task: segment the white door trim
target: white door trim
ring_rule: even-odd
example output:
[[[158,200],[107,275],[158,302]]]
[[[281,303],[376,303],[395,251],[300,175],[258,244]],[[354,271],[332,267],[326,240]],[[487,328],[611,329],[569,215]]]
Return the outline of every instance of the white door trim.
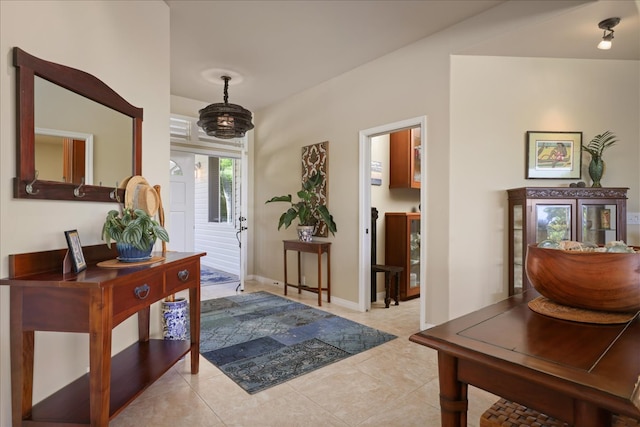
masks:
[[[359,131],[359,209],[360,215],[359,240],[360,244],[359,261],[359,310],[368,311],[371,307],[370,283],[371,279],[371,237],[370,233],[371,219],[371,138],[396,131],[419,126],[421,130],[422,151],[421,164],[422,179],[424,183],[427,175],[426,163],[427,147],[427,119],[425,115]],[[420,330],[427,329],[426,316],[426,305],[424,299],[426,293],[427,214],[426,191],[427,185],[421,185],[420,194],[420,204],[425,208],[421,210],[421,240],[420,257],[422,261],[420,275],[422,279],[420,285]]]

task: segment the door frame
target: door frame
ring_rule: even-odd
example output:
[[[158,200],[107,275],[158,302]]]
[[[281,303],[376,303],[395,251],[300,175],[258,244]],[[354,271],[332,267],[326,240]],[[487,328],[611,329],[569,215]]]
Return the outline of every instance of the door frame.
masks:
[[[218,149],[214,147],[210,148],[205,148],[187,147],[172,143],[170,146],[170,151],[178,151],[211,156],[233,158],[240,160],[241,177],[240,212],[237,213],[238,226],[242,228],[242,222],[238,220],[240,216],[247,218],[248,200],[248,153],[246,147],[246,139],[242,149]],[[244,284],[246,275],[247,244],[247,235],[246,230],[239,233],[240,241],[239,257],[240,255],[239,269],[240,289],[244,292]]]
[[[370,232],[371,218],[371,138],[410,128],[420,127],[422,149],[421,164],[421,171],[423,179],[427,174],[426,163],[427,143],[427,116],[422,116],[416,117],[359,131],[359,209],[360,215],[359,238],[360,246],[359,257],[359,310],[364,311],[369,311],[371,307],[371,236]],[[427,267],[426,263],[427,245],[427,220],[426,185],[421,185],[420,192],[420,205],[426,208],[420,210],[421,223],[420,227],[421,237],[420,257],[423,261],[420,266],[420,329],[427,329],[425,297],[426,293],[426,273]]]

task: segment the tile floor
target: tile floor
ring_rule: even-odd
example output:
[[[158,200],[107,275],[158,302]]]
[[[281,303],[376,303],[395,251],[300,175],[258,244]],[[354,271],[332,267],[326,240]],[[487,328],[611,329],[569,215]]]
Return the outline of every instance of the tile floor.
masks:
[[[419,330],[419,300],[411,300],[385,310],[383,301],[377,301],[369,313],[361,313],[323,302],[323,309],[354,321],[395,334],[398,338],[382,345],[253,395],[248,394],[214,366],[200,357],[200,374],[193,376],[189,372],[189,357],[179,362],[110,422],[110,427],[149,426],[229,427],[350,426],[414,426],[431,427],[440,426],[436,351],[408,341],[408,337]],[[496,401],[497,397],[470,386],[468,426],[477,427],[480,414]],[[202,287],[202,300],[236,294],[236,284]],[[264,290],[281,295],[282,288],[250,281],[245,284],[245,292]],[[298,294],[290,292],[288,297],[316,307],[317,296],[313,294]]]

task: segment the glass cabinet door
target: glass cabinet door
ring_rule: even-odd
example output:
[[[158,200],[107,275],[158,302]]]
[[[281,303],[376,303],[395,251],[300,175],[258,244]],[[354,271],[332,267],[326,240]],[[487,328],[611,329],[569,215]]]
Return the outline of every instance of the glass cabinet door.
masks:
[[[585,203],[581,205],[581,241],[602,245],[615,240],[617,235],[617,204],[611,204],[598,203],[590,204]]]
[[[410,255],[409,264],[410,268],[409,275],[409,289],[407,294],[412,294],[411,289],[419,290],[420,284],[420,219],[409,219],[409,257]]]
[[[544,240],[552,240],[556,241],[569,240],[573,240],[572,233],[572,209],[573,205],[569,204],[536,204],[535,208],[536,234],[536,242],[540,242]]]
[[[411,137],[412,161],[411,159],[412,167],[412,188],[420,188],[421,178],[421,159],[422,155],[421,136],[421,128],[411,129]]]
[[[513,240],[512,245],[513,251],[512,260],[513,270],[512,274],[513,280],[513,289],[509,292],[514,293],[521,293],[523,290],[523,279],[524,257],[524,250],[523,245],[524,239],[523,216],[523,205],[514,205],[512,213],[513,217]]]

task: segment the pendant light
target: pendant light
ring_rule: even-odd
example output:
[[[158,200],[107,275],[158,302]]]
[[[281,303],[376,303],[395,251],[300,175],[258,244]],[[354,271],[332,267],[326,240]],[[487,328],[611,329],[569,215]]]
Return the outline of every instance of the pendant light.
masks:
[[[609,18],[602,21],[597,26],[604,31],[602,39],[598,44],[597,48],[603,50],[610,50],[614,36],[613,26],[614,27],[619,24],[621,19],[617,17],[612,17],[614,18]]]
[[[199,111],[199,121],[196,123],[204,130],[207,135],[223,139],[239,138],[244,137],[246,132],[254,128],[251,112],[239,105],[228,103],[228,87],[231,77],[224,75],[220,77],[224,82],[224,102],[209,105]]]

